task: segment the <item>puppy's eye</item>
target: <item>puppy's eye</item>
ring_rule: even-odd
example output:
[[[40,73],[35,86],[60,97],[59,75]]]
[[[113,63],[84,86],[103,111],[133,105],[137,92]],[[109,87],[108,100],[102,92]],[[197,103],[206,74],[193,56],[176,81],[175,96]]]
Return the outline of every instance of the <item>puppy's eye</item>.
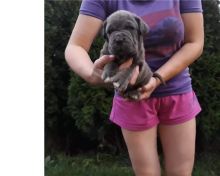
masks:
[[[109,34],[111,34],[113,31],[113,29],[110,29],[106,32]]]
[[[131,26],[130,26],[125,27],[129,30],[135,30],[135,27]]]

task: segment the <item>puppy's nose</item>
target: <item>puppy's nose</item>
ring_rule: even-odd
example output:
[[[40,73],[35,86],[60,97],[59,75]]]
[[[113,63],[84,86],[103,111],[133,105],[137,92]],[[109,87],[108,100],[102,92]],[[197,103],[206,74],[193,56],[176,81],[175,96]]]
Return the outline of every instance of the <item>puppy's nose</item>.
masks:
[[[124,41],[124,37],[120,36],[116,36],[115,41],[115,42],[120,43],[122,43]]]

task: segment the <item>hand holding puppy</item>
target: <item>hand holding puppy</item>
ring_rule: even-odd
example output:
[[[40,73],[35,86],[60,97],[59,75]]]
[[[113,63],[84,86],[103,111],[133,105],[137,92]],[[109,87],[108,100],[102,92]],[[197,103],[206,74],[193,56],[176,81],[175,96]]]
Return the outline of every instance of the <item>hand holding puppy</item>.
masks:
[[[90,80],[91,84],[94,85],[105,85],[108,83],[105,83],[101,77],[102,74],[104,69],[105,65],[113,61],[114,60],[114,56],[112,55],[104,55],[99,58],[100,59],[95,60],[93,69],[90,77],[91,77],[92,80]],[[139,72],[139,67],[137,66],[132,75],[130,82],[131,85],[134,85],[138,76]],[[128,68],[132,63],[132,58],[126,62],[120,65],[119,70],[122,70]]]

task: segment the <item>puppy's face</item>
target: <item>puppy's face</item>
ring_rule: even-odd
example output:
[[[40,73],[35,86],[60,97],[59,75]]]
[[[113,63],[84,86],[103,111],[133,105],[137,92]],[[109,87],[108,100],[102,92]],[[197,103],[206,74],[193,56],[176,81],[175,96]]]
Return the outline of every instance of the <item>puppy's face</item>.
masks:
[[[147,26],[140,18],[133,14],[129,12],[120,10],[114,13],[110,16],[107,19],[104,23],[103,31],[104,35],[105,38],[108,43],[108,49],[110,53],[121,59],[129,59],[127,58],[132,57],[135,55],[139,52],[140,42],[143,42],[143,36],[148,32],[148,28]]]

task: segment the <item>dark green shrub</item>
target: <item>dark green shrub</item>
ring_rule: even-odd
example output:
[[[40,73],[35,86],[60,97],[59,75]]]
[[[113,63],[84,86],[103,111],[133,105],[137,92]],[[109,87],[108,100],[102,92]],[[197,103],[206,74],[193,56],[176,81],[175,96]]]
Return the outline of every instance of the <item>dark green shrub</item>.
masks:
[[[70,72],[64,58],[64,51],[74,25],[79,9],[80,1],[71,0],[51,1],[46,0],[45,3],[45,121],[46,149],[51,152],[51,148],[69,151],[75,148],[84,148],[89,146],[95,149],[109,149],[113,151],[120,149],[123,144],[119,128],[109,123],[108,119],[111,107],[113,93],[101,88],[93,87],[89,85],[71,71]],[[203,4],[205,23],[205,46],[203,56],[191,66],[191,71],[193,78],[193,85],[203,109],[198,119],[198,138],[199,146],[207,147],[208,145],[212,146],[220,144],[219,134],[220,120],[220,90],[219,86],[220,68],[220,22],[220,18],[219,11],[216,0],[204,0]],[[92,46],[90,55],[93,60],[97,59],[103,43],[102,39],[98,38]]]
[[[220,131],[219,132],[220,122],[220,83],[220,65],[219,56],[211,55],[209,56],[203,56],[194,66],[192,71],[193,75],[193,84],[195,88],[200,102],[202,107],[202,111],[199,116],[198,121],[198,129],[199,131],[198,136],[198,140],[204,145],[210,145],[210,142],[216,142],[217,138],[220,139],[218,135]]]
[[[67,110],[68,87],[70,76],[69,68],[65,60],[64,55],[64,51],[72,30],[73,25],[75,22],[79,7],[80,3],[79,1],[70,1],[66,0],[58,1],[51,1],[47,0],[45,3],[45,141],[46,151],[50,152],[54,149],[67,149],[74,138],[76,128],[73,128],[74,122],[70,117]]]
[[[193,64],[191,69],[192,73],[193,81],[193,85],[196,91],[203,110],[199,116],[198,121],[198,132],[197,132],[199,147],[206,150],[207,148],[220,146],[220,137],[219,139],[220,126],[220,66],[220,17],[218,5],[216,0],[212,0],[208,1],[204,0],[203,3],[204,14],[205,32],[205,42],[204,51],[202,57],[194,64]]]
[[[121,148],[121,144],[120,134],[117,128],[110,123],[108,119],[111,108],[111,104],[113,95],[113,91],[108,91],[103,88],[94,87],[90,85],[80,78],[80,77],[73,73],[71,77],[69,88],[68,105],[70,112],[71,116],[75,121],[76,127],[85,135],[91,140],[89,141],[95,141],[100,148],[100,149],[108,147],[107,148],[114,152]],[[90,51],[90,57],[94,60],[99,57],[100,50],[103,44],[103,39],[99,37],[94,43]]]

